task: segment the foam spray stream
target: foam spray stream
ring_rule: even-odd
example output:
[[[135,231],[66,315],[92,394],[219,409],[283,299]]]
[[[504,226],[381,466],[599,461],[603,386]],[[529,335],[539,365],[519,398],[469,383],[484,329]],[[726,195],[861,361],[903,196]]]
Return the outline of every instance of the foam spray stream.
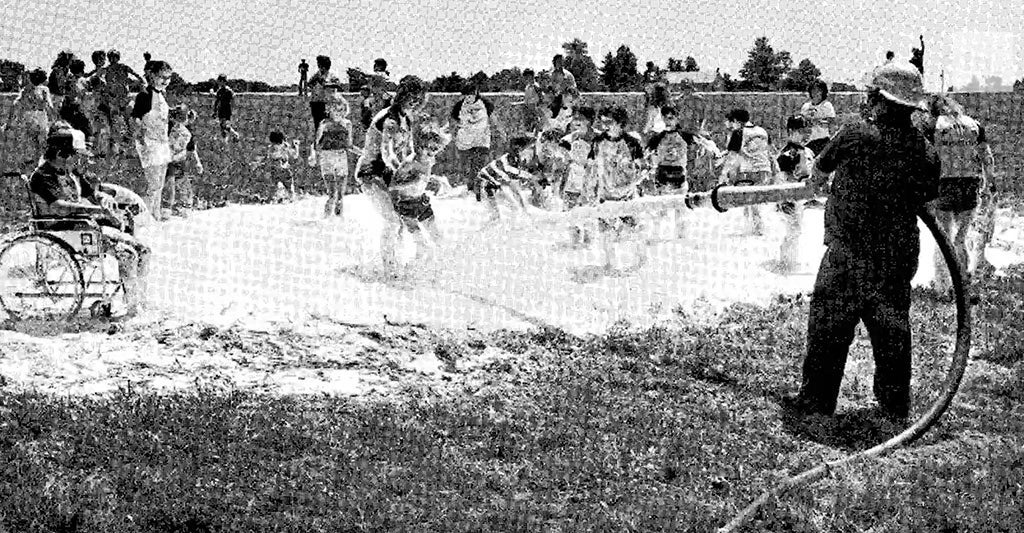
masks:
[[[759,509],[768,502],[796,488],[818,481],[834,470],[867,459],[879,457],[922,436],[935,425],[950,405],[958,390],[967,365],[970,346],[971,327],[961,266],[956,262],[950,243],[929,211],[923,207],[917,214],[933,236],[949,269],[954,289],[957,314],[956,342],[951,364],[940,395],[925,414],[902,433],[880,444],[842,459],[824,463],[785,480],[773,489],[765,492],[717,532],[730,533],[736,531],[755,516]],[[597,216],[613,216],[649,211],[651,203],[666,208],[688,208],[711,207],[721,212],[733,207],[808,199],[816,196],[811,186],[803,183],[740,187],[718,187],[709,192],[681,195],[640,198],[631,202],[609,202],[605,204],[574,209],[567,214],[570,220],[585,219]]]

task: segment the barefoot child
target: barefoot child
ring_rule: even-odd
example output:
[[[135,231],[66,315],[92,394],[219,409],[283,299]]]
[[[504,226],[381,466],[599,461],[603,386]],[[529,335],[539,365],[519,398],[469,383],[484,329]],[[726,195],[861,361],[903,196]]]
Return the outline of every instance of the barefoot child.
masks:
[[[584,191],[596,191],[593,172],[593,161],[590,157],[592,146],[597,134],[594,129],[596,111],[590,107],[581,107],[576,110],[572,125],[573,131],[562,138],[561,145],[569,154],[569,165],[564,179],[556,185],[556,192],[561,198],[567,210],[588,202],[593,198],[584,198]],[[570,243],[573,247],[590,241],[590,237],[583,225],[575,225],[570,228]]]
[[[533,159],[536,140],[532,137],[520,136],[512,139],[509,144],[509,151],[480,170],[477,179],[481,185],[482,193],[486,194],[490,218],[489,223],[501,220],[497,197],[497,193],[503,192],[511,207],[514,212],[526,213],[526,205],[521,193],[519,182],[533,179],[532,175],[522,168]]]
[[[226,74],[220,74],[217,79],[217,90],[214,105],[214,116],[218,119],[220,128],[221,138],[225,144],[231,140],[238,141],[240,137],[238,133],[231,126],[234,92],[228,85],[228,80]]]
[[[746,109],[738,108],[730,111],[726,116],[726,126],[730,129],[726,160],[719,178],[719,184],[740,185],[763,185],[771,179],[773,164],[768,134],[764,129],[750,122],[750,114]],[[764,227],[759,206],[746,206],[743,212],[751,233],[756,236],[763,235]]]
[[[196,148],[195,138],[190,128],[197,116],[195,111],[182,104],[174,107],[169,112],[169,142],[171,150],[171,161],[168,165],[166,183],[164,190],[164,202],[170,210],[170,214],[174,216],[186,217],[188,209],[192,208],[194,201],[192,178],[193,171],[198,175],[202,175],[204,170]]]
[[[275,201],[283,201],[287,199],[294,199],[296,192],[294,181],[294,175],[291,167],[292,161],[298,159],[300,149],[298,139],[294,140],[291,145],[287,144],[283,133],[279,131],[274,131],[269,134],[269,143],[266,147],[264,155],[252,164],[253,168],[263,167],[264,181],[276,185],[278,192],[285,191],[288,198],[282,198],[275,196]]]
[[[434,163],[436,155],[444,148],[448,141],[443,134],[435,131],[428,131],[418,136],[414,159],[403,164],[396,172],[389,187],[389,192],[396,212],[402,222],[402,227],[410,233],[417,241],[416,261],[424,260],[441,241],[441,237],[427,191],[429,186],[435,185],[442,190],[448,190],[452,187],[445,178],[431,175],[430,171]],[[425,237],[424,233],[429,234],[429,243]]]
[[[643,150],[639,140],[625,131],[630,119],[627,112],[623,107],[613,107],[609,112],[610,121],[607,130],[595,138],[590,155],[594,162],[594,169],[596,177],[596,198],[599,203],[610,201],[628,201],[637,197],[637,185],[645,178],[639,170],[639,164],[643,156]],[[608,218],[599,218],[598,224],[604,245],[606,262],[605,267],[609,270],[613,268],[615,254],[612,243],[628,231],[636,231],[640,225],[634,216],[628,215]],[[644,242],[637,242],[637,268],[645,262]]]
[[[811,124],[801,114],[787,118],[788,141],[776,159],[779,171],[776,175],[776,183],[792,183],[806,180],[811,174],[814,153],[806,144],[811,135]],[[803,202],[783,202],[778,205],[779,211],[783,213],[786,221],[786,233],[780,248],[779,271],[783,273],[793,272],[799,265],[799,241],[802,230]]]
[[[561,185],[567,175],[569,164],[569,150],[562,145],[562,137],[558,131],[548,130],[540,135],[540,145],[537,155],[539,174],[536,179],[531,182],[531,194],[530,203],[536,207],[544,209],[550,208],[552,198],[551,190]]]
[[[336,216],[340,218],[343,214],[343,199],[349,175],[348,153],[353,147],[352,125],[348,118],[349,106],[341,93],[334,92],[329,95],[325,111],[326,115],[319,125],[314,143],[322,177],[326,186],[328,195],[324,210],[324,217]]]

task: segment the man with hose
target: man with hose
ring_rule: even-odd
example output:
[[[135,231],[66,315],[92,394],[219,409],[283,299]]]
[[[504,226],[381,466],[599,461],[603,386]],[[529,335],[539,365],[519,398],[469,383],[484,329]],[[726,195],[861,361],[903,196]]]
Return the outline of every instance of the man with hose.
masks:
[[[910,119],[914,110],[923,108],[923,88],[921,74],[911,66],[892,63],[875,69],[867,98],[873,121],[842,129],[818,155],[810,183],[822,190],[832,174],[832,181],[825,216],[825,252],[816,281],[809,315],[806,358],[803,365],[803,380],[798,396],[785,400],[788,408],[801,414],[834,414],[848,352],[858,323],[863,320],[871,339],[876,367],[873,391],[883,413],[898,420],[906,419],[910,410],[911,334],[909,315],[911,282],[917,270],[920,246],[916,212],[936,196],[941,169],[938,154]]]

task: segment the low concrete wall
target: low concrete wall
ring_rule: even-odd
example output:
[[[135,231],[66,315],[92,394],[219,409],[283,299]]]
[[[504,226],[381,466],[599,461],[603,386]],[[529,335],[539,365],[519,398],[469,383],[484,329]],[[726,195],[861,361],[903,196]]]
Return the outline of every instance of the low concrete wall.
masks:
[[[248,163],[261,152],[271,131],[281,130],[288,139],[302,139],[304,157],[313,134],[308,101],[293,94],[273,93],[245,93],[236,95],[234,107],[235,127],[242,136],[242,142],[226,146],[218,141],[218,125],[213,116],[213,95],[169,95],[171,105],[183,103],[197,110],[200,118],[193,128],[207,171],[206,181],[243,189],[250,180]],[[1020,149],[1024,134],[1024,93],[961,93],[955,95],[969,113],[987,126],[997,166],[1007,177],[1006,189],[1024,192],[1024,152]],[[750,110],[754,121],[763,126],[776,138],[784,137],[785,117],[798,111],[806,96],[798,93],[704,93],[701,100],[683,111],[691,117],[705,116],[709,130],[721,146],[725,140],[723,118],[726,111],[734,107],[744,107]],[[522,100],[522,94],[486,94],[494,102],[492,152],[497,157],[506,146],[509,138],[522,130],[522,107],[511,104]],[[629,111],[635,130],[643,126],[643,95],[639,93],[594,93],[583,95],[583,104],[592,106],[621,105]],[[427,110],[443,122],[460,95],[433,93],[428,100]],[[858,93],[836,93],[830,96],[838,114],[855,113],[862,95]],[[319,176],[315,170],[299,164],[297,176],[300,185],[319,190]],[[451,145],[438,159],[437,172],[449,174],[455,171],[456,150]],[[1,94],[0,99],[0,117],[5,120],[15,94]],[[359,99],[358,94],[348,94],[353,121],[358,123]],[[356,142],[362,144],[363,132],[357,126]],[[6,145],[0,157],[1,165],[10,151]]]

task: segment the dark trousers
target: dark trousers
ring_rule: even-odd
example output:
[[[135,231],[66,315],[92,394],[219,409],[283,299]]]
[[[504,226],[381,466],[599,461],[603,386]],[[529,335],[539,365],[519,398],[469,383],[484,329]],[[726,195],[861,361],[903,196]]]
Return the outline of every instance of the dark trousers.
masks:
[[[810,307],[807,342],[807,354],[803,366],[803,376],[800,398],[813,411],[831,414],[835,411],[846,360],[858,323],[863,321],[870,337],[875,362],[874,393],[882,409],[899,416],[907,416],[910,405],[911,353],[911,333],[909,317],[911,282],[918,266],[919,241],[915,240],[906,246],[889,248],[891,252],[855,252],[843,243],[830,243],[820,266]]]

